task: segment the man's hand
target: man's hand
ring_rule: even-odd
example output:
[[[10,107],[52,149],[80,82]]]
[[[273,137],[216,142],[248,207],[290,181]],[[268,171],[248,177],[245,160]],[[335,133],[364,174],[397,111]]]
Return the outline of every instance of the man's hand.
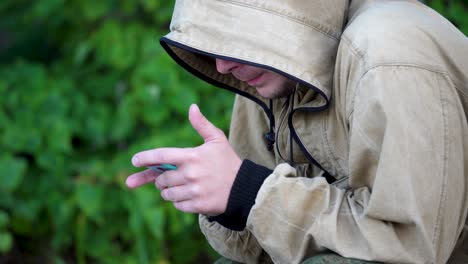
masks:
[[[191,105],[189,112],[189,120],[196,131],[201,135],[205,142],[200,146],[193,148],[162,148],[144,151],[135,154],[132,159],[133,165],[137,167],[145,167],[157,164],[176,164],[177,169],[160,174],[149,169],[132,175],[127,178],[126,184],[131,188],[135,188],[150,182],[155,182],[156,187],[161,190],[161,195],[165,200],[173,202],[175,207],[180,211],[212,215],[217,215],[225,212],[231,188],[242,162],[230,145],[224,133],[207,120],[201,113],[197,105]]]

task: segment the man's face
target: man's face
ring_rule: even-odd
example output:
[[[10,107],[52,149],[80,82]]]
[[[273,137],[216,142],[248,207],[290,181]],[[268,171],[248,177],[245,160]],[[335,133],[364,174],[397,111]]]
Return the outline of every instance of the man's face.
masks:
[[[222,74],[232,74],[237,80],[243,81],[256,88],[257,91],[262,97],[270,99],[288,96],[293,91],[295,83],[284,76],[271,71],[256,67],[236,62],[219,59],[216,59],[216,67],[218,72]]]

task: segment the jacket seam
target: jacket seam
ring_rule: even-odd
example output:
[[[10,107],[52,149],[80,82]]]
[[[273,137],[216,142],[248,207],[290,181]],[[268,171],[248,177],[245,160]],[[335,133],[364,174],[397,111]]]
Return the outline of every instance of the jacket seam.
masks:
[[[338,185],[344,181],[349,179],[349,176],[345,176],[341,178],[336,180],[336,181],[331,184],[332,185],[338,187]]]
[[[331,34],[326,31],[328,30],[334,32],[334,30],[321,26],[312,25],[298,19],[290,17],[275,11],[257,6],[249,5],[235,1],[223,0],[218,0],[216,1],[223,2],[233,4],[239,6],[246,7],[250,8],[269,13],[273,15],[279,16],[286,19],[290,20],[303,25],[307,27],[311,28],[320,33],[324,35],[337,41],[340,39],[339,34]],[[324,29],[320,28],[323,27]]]
[[[440,76],[438,76],[437,81],[438,84],[437,87],[440,97],[440,104],[442,109],[443,129],[443,147],[444,145],[443,158],[442,173],[443,179],[441,193],[440,191],[439,204],[437,210],[436,223],[433,230],[432,245],[435,247],[440,234],[440,224],[444,208],[444,204],[446,197],[447,174],[448,152],[448,146],[449,142],[448,137],[448,132],[447,109],[447,101],[441,88],[440,81]]]
[[[425,66],[417,64],[403,63],[378,63],[380,64],[375,64],[370,66],[365,70],[363,72],[356,83],[356,87],[352,96],[352,101],[354,106],[354,104],[355,98],[361,86],[359,85],[366,75],[371,71],[378,68],[385,67],[397,67],[416,68],[428,71],[446,76],[453,82],[453,80],[448,73],[448,72],[435,69]],[[347,117],[347,120],[351,120],[350,119],[354,111],[354,107],[353,107]],[[456,90],[461,91],[458,87],[457,87],[454,82],[454,86]],[[461,94],[466,97],[463,93]]]
[[[366,73],[375,68],[382,66],[397,66],[412,67],[424,69],[432,72],[446,75],[449,79],[453,82],[456,89],[464,98],[468,98],[468,94],[465,93],[460,87],[464,86],[458,81],[453,79],[450,74],[446,71],[438,69],[425,65],[414,63],[393,63],[379,63],[372,65],[368,66],[359,79],[357,83],[359,85],[360,81]],[[350,39],[343,34],[341,37],[341,41],[345,43],[349,47],[349,51],[359,59],[363,59],[365,65],[367,61],[363,52],[356,46],[354,44]],[[351,109],[348,115],[348,121],[351,116],[354,109]],[[357,88],[352,96],[353,104],[355,97]]]
[[[355,46],[354,45],[351,40],[344,36],[341,37],[342,41],[348,48],[352,55],[356,57],[358,61],[359,60],[362,61],[364,65],[366,65],[366,61],[363,53],[361,53],[359,49]],[[360,83],[360,79],[362,79],[362,76],[361,76],[354,87],[352,87],[351,101],[350,104],[352,107],[354,104],[355,96],[358,84]],[[349,113],[347,114],[346,119],[348,123],[354,111],[354,107],[351,108],[353,109],[349,109]],[[348,98],[348,92],[346,92],[346,98]],[[345,114],[348,110],[346,105]]]
[[[350,49],[349,49],[354,55],[360,59],[362,59],[364,58],[364,54],[354,45],[352,41],[345,36],[344,35],[341,37],[341,41],[348,45]]]
[[[327,117],[331,114],[332,114],[330,108],[327,113],[326,116],[321,117],[323,118],[322,127],[322,135],[324,139],[324,143],[326,146],[327,151],[329,156],[330,154],[332,162],[332,167],[335,167],[334,172],[334,176],[337,180],[339,177],[339,173],[343,171],[343,169],[340,164],[339,159],[340,159],[336,153],[330,142],[327,131],[328,131],[328,124],[329,122]]]
[[[364,78],[368,72],[377,68],[384,67],[404,67],[417,68],[431,72],[437,74],[437,88],[439,93],[441,109],[442,109],[443,133],[443,146],[444,148],[443,153],[442,176],[443,178],[442,187],[440,191],[438,208],[433,231],[432,242],[434,247],[439,237],[440,228],[440,224],[443,212],[443,204],[446,198],[447,173],[448,153],[448,147],[449,141],[448,136],[447,105],[447,101],[441,88],[440,81],[441,75],[446,77],[452,81],[450,77],[447,72],[439,71],[433,69],[429,69],[420,65],[410,64],[379,64],[368,68],[362,75],[359,79],[357,83],[356,92],[354,93],[353,100],[354,101],[356,95],[362,86],[358,85]]]
[[[459,92],[463,98],[467,98],[468,100],[468,94],[464,94],[466,93],[460,88],[459,87],[457,84],[456,85],[454,81],[454,86],[457,91],[459,91]],[[450,76],[448,76],[451,81],[453,82],[453,79],[450,78]]]
[[[453,80],[448,72],[439,68],[435,67],[431,67],[428,65],[421,64],[417,63],[397,62],[382,62],[380,63],[376,63],[368,66],[366,72],[365,70],[364,74],[370,70],[376,67],[383,66],[405,66],[421,68],[430,71],[437,73],[441,73],[446,75],[449,76],[452,82],[457,83],[456,87],[457,86],[459,85],[457,81]],[[368,61],[365,57],[365,53],[358,48],[350,39],[343,35],[341,38],[341,42],[342,41],[350,47],[350,51],[356,56],[361,59],[362,59],[366,62]],[[457,90],[458,90],[464,94],[464,92],[457,88]]]

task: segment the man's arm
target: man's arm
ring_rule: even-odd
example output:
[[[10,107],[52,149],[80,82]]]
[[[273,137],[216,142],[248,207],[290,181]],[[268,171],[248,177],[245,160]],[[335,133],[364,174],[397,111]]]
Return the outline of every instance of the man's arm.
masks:
[[[256,240],[248,231],[243,229],[238,232],[225,228],[213,221],[207,222],[205,215],[217,216],[226,212],[230,191],[242,164],[242,160],[228,141],[223,132],[206,119],[195,104],[189,108],[189,119],[191,124],[196,131],[205,141],[202,145],[190,148],[160,148],[142,151],[132,156],[132,164],[137,167],[151,167],[129,176],[126,181],[127,187],[136,188],[148,183],[154,183],[157,188],[161,190],[161,198],[171,202],[179,211],[202,214],[200,218],[200,227],[215,250],[224,256],[240,262],[253,263],[265,260],[266,256]],[[154,165],[171,164],[175,166],[175,170],[160,171],[151,169]],[[255,153],[250,152],[254,157],[271,158],[272,152],[263,153],[255,152],[261,148],[252,148]],[[243,132],[258,129],[258,123],[246,127],[243,121]],[[239,111],[234,116],[244,120]],[[246,118],[247,123],[259,120]],[[252,195],[254,199],[259,186],[259,184]],[[249,117],[256,113],[248,112]],[[250,147],[254,146],[255,138],[251,137],[254,141]],[[266,147],[262,144],[263,148],[266,152]],[[244,148],[241,144],[236,146]]]
[[[396,263],[443,263],[447,261],[456,243],[465,222],[468,204],[466,167],[468,163],[467,121],[455,88],[446,75],[414,67],[380,66],[367,72],[358,85],[353,113],[349,120],[351,129],[349,161],[351,190],[342,190],[330,185],[322,178],[297,178],[294,169],[285,164],[277,167],[261,186],[248,218],[246,229],[250,231],[275,262],[282,263],[297,263],[321,248],[326,248],[346,257]]]
[[[255,103],[244,97],[236,96],[234,104],[229,137],[229,142],[239,156],[244,159],[249,159],[273,169],[275,165],[275,160],[274,153],[267,150],[263,137],[262,131],[269,131],[268,120],[261,108]],[[210,244],[218,253],[230,259],[243,263],[258,263],[260,258],[264,257],[263,250],[249,230],[233,230],[225,227],[217,222],[216,218],[200,215],[199,220],[200,228]],[[259,120],[264,120],[264,122],[259,122]],[[238,219],[231,219],[235,221]]]

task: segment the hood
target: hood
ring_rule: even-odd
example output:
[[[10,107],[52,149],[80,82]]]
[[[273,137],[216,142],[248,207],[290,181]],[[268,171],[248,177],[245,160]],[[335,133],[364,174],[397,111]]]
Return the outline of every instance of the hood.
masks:
[[[177,0],[170,26],[170,33],[160,39],[161,44],[173,59],[194,75],[216,86],[236,92],[257,102],[267,110],[266,100],[259,95],[254,88],[228,74],[223,75],[217,72],[213,57],[236,61],[277,72],[297,82],[302,90],[310,91],[314,96],[304,96],[305,101],[301,105],[318,111],[325,109],[331,100],[331,94],[335,59],[340,37],[345,21],[349,0],[280,0],[258,1],[240,0],[236,1],[220,0]]]

